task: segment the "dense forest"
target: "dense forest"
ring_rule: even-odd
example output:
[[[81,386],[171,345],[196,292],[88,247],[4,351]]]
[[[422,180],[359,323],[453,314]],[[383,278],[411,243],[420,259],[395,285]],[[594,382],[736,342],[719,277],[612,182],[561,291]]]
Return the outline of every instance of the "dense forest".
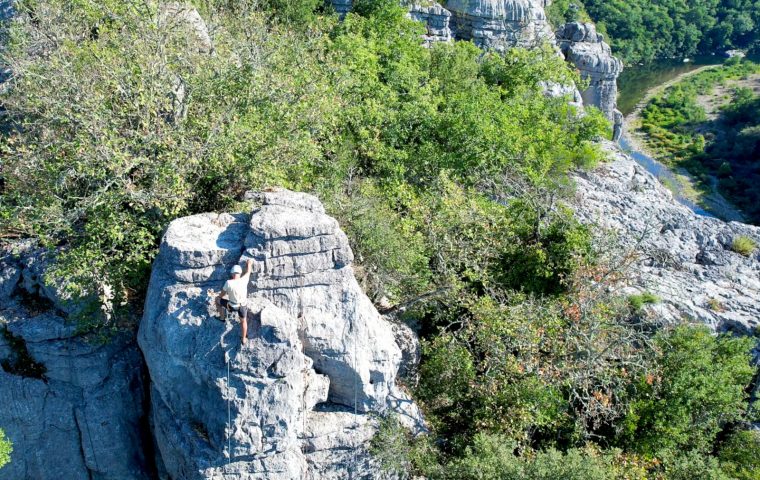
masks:
[[[694,0],[690,1],[670,0],[557,0],[551,7],[550,13],[555,22],[589,17],[596,22],[599,31],[607,33],[614,52],[627,63],[647,62],[657,58],[686,58],[696,55],[720,54],[729,49],[746,49],[756,51],[760,46],[760,3],[755,0]]]
[[[11,87],[1,95],[8,131],[0,140],[0,240],[31,238],[55,252],[56,264],[46,280],[63,284],[76,302],[91,299],[96,306],[80,319],[83,329],[104,332],[134,328],[139,319],[151,263],[169,221],[197,212],[242,210],[246,191],[279,186],[316,193],[349,234],[365,291],[372,299],[388,301],[420,325],[424,353],[417,379],[408,385],[430,421],[431,433],[412,439],[391,416],[374,440],[375,454],[386,468],[404,477],[421,474],[434,479],[755,479],[760,471],[760,435],[744,428],[758,416],[749,404],[751,338],[712,335],[706,327],[664,327],[642,306],[659,300],[655,296],[615,297],[611,285],[630,274],[631,252],[621,250],[607,234],[579,224],[565,203],[574,189],[567,172],[593,166],[606,159],[597,141],[610,136],[608,121],[592,108],[582,116],[564,99],[544,96],[540,82],[568,83],[579,79],[551,48],[484,53],[467,41],[421,46],[422,26],[408,19],[395,0],[360,0],[342,22],[318,1],[207,0],[194,2],[213,34],[213,46],[188,23],[166,24],[156,3],[131,0],[19,0],[20,21],[11,24],[6,59],[14,72]],[[630,28],[647,41],[626,54],[632,59],[718,47],[708,42],[751,42],[754,32],[666,42],[648,23]],[[619,36],[618,49],[637,44],[639,37]],[[612,34],[618,26],[610,19],[600,18]],[[599,16],[594,2],[586,2],[591,16]],[[661,26],[672,36],[682,26]]]

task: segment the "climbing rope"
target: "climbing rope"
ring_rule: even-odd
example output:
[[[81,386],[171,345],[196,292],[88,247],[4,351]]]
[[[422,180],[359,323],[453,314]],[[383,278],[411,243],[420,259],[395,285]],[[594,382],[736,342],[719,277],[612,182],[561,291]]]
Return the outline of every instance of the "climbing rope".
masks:
[[[231,425],[231,399],[230,376],[230,364],[229,351],[225,351],[225,354],[227,366],[227,398],[228,416],[227,425],[228,447],[228,466],[230,465],[232,456],[231,443],[232,434]]]
[[[70,343],[71,345],[71,335],[66,340],[66,349],[70,373],[75,379],[73,383],[82,390],[82,399],[84,402],[84,393],[82,387],[78,385],[80,384],[78,372],[74,367],[73,369],[71,350]],[[87,432],[88,441],[92,455],[93,462],[95,466],[96,471],[100,472],[101,471],[99,467],[96,454],[88,421],[87,420],[86,415],[83,415],[83,420],[85,428]],[[74,422],[78,424],[75,411]],[[83,432],[79,435],[83,437]],[[84,441],[84,437],[80,440]],[[86,464],[86,458],[84,458],[85,462]],[[83,449],[84,445],[82,445]]]
[[[354,422],[357,422],[357,415],[358,411],[357,406],[357,378],[359,374],[356,368],[356,359],[357,361],[356,352],[356,333],[354,329],[353,317],[350,321],[350,329],[353,336],[353,353],[352,366],[355,373],[354,378],[354,383],[353,387],[354,393]],[[356,469],[357,467],[357,450],[356,446],[353,450],[353,468]],[[353,472],[349,470],[349,479],[353,479]]]
[[[232,438],[231,415],[231,400],[230,369],[230,351],[227,344],[222,340],[221,344],[224,351],[225,362],[227,367],[226,392],[228,416],[226,429],[227,441],[227,456],[228,460],[227,465],[230,467],[232,455],[231,442]],[[223,338],[229,333],[226,329],[228,325],[229,315],[229,311],[225,311],[225,331]]]

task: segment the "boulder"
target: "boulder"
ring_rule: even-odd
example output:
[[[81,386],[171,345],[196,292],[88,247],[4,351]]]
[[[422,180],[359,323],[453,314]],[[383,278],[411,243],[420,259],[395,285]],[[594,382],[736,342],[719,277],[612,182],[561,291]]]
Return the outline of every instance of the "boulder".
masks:
[[[675,200],[670,192],[657,179],[611,143],[606,143],[613,161],[601,165],[594,171],[576,174],[577,195],[573,207],[581,220],[615,232],[620,243],[638,253],[638,260],[630,270],[631,277],[622,290],[624,294],[648,291],[660,297],[662,302],[652,307],[657,316],[665,322],[692,321],[704,323],[717,330],[735,330],[751,334],[760,324],[760,250],[747,257],[732,251],[733,239],[746,235],[760,245],[760,228],[737,222],[725,222],[719,219],[700,215]]]
[[[556,41],[559,48],[567,60],[579,70],[582,78],[589,81],[589,85],[581,94],[585,105],[598,107],[616,127],[615,135],[619,136],[622,126],[622,114],[616,111],[617,89],[617,79],[623,68],[622,62],[611,54],[610,46],[604,40],[603,36],[597,33],[594,25],[590,23],[572,22],[564,25],[556,31]]]
[[[248,197],[259,205],[249,214],[202,214],[176,220],[168,227],[155,262],[138,337],[151,375],[154,431],[161,459],[171,477],[193,479],[238,478],[242,479],[345,478],[350,469],[356,478],[380,478],[366,448],[377,427],[377,415],[399,412],[411,427],[423,428],[417,407],[395,384],[402,356],[389,323],[382,318],[356,282],[351,265],[353,256],[346,236],[315,197],[280,189]],[[231,266],[250,260],[254,261],[249,288],[249,344],[241,346],[241,329],[237,320],[218,321],[209,288],[219,291]]]
[[[143,362],[132,332],[120,332],[107,339],[86,337],[79,334],[77,325],[67,320],[62,312],[53,308],[50,303],[30,294],[22,299],[5,293],[21,291],[23,264],[39,263],[26,258],[13,258],[15,264],[6,257],[4,264],[3,286],[4,297],[0,303],[0,389],[3,393],[3,400],[0,404],[0,426],[14,445],[10,463],[2,469],[4,479],[18,480],[101,479],[123,480],[148,478],[150,470],[144,456],[144,445],[149,433],[144,426]],[[4,285],[8,278],[18,283],[12,288]]]

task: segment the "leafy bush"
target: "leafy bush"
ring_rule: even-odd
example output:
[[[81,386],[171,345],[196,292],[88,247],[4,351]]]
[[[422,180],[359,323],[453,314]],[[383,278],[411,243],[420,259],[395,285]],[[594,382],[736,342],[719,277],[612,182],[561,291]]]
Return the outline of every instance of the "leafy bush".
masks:
[[[661,299],[657,296],[649,292],[645,292],[641,294],[631,295],[628,298],[628,302],[630,306],[633,311],[638,312],[646,305],[655,304],[661,302]]]
[[[10,456],[13,450],[12,444],[7,438],[3,430],[0,428],[0,468],[10,462]]]
[[[719,451],[719,457],[723,470],[733,478],[741,480],[760,480],[760,433],[756,430],[749,431],[745,430],[741,430],[733,433],[722,444]]]
[[[705,480],[731,480],[732,477],[728,476],[722,469],[717,459],[699,452],[691,451],[684,454],[676,456],[673,460],[669,460],[665,465],[665,477],[669,480],[692,480],[696,479]]]
[[[748,409],[747,387],[755,371],[750,364],[751,338],[736,338],[726,335],[714,337],[707,327],[680,326],[669,332],[659,334],[656,339],[658,350],[657,369],[642,376],[632,394],[632,402],[619,435],[622,446],[646,455],[669,457],[683,450],[693,450],[705,455],[712,449],[718,434],[724,425],[740,420]]]
[[[571,449],[564,453],[554,449],[542,451],[523,451],[519,456],[517,446],[507,438],[498,436],[478,435],[464,457],[447,466],[447,474],[444,478],[468,480],[555,480],[560,478],[566,480],[580,480],[643,479],[645,472],[633,464],[625,464],[618,457],[619,451],[600,452],[592,448],[584,449]]]
[[[746,236],[739,236],[733,239],[732,248],[735,252],[740,254],[744,256],[750,256],[757,249],[757,245],[755,241],[751,238]]]
[[[166,224],[178,216],[206,211],[239,208],[245,191],[275,185],[317,193],[347,228],[372,295],[403,303],[469,272],[437,269],[435,241],[440,238],[465,238],[472,223],[443,225],[429,232],[428,221],[445,215],[439,189],[440,177],[478,196],[481,205],[494,191],[520,198],[530,192],[510,188],[509,182],[545,187],[551,196],[558,181],[569,169],[590,164],[602,155],[592,140],[605,134],[609,126],[594,110],[578,121],[567,101],[541,96],[539,80],[571,81],[578,78],[550,48],[484,54],[467,41],[426,48],[420,44],[421,25],[406,18],[406,11],[394,1],[366,1],[342,21],[321,14],[316,2],[206,2],[200,10],[212,24],[213,56],[199,46],[197,32],[181,21],[162,22],[158,3],[135,1],[21,1],[17,3],[19,21],[11,24],[8,60],[16,74],[1,102],[10,114],[11,132],[1,140],[4,182],[0,207],[0,237],[31,236],[58,250],[56,267],[49,273],[50,281],[65,279],[72,296],[101,296],[104,291],[114,292],[113,305],[127,305],[114,316],[138,318],[150,266]],[[560,222],[554,239],[522,239],[522,246],[534,249],[529,273],[538,274],[535,290],[548,282],[555,291],[557,275],[545,272],[553,262],[566,263],[565,238],[573,251],[572,223]],[[463,249],[457,259],[469,254],[468,265],[478,264],[478,251]],[[505,240],[518,237],[507,226]],[[348,201],[361,206],[351,215]],[[56,20],[37,23],[38,15]],[[309,26],[295,27],[303,19]]]

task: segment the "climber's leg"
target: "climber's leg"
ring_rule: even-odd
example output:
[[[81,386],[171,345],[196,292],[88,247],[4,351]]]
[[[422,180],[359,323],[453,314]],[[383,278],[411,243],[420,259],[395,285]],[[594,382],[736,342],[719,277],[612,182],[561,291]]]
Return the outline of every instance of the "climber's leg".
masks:
[[[247,307],[243,306],[239,308],[238,312],[241,322],[242,332],[241,339],[241,343],[245,346],[247,339],[247,335],[248,325],[247,323],[248,311]]]
[[[226,317],[228,301],[226,298],[216,297],[215,304],[217,309],[218,319],[223,322],[226,321]]]

